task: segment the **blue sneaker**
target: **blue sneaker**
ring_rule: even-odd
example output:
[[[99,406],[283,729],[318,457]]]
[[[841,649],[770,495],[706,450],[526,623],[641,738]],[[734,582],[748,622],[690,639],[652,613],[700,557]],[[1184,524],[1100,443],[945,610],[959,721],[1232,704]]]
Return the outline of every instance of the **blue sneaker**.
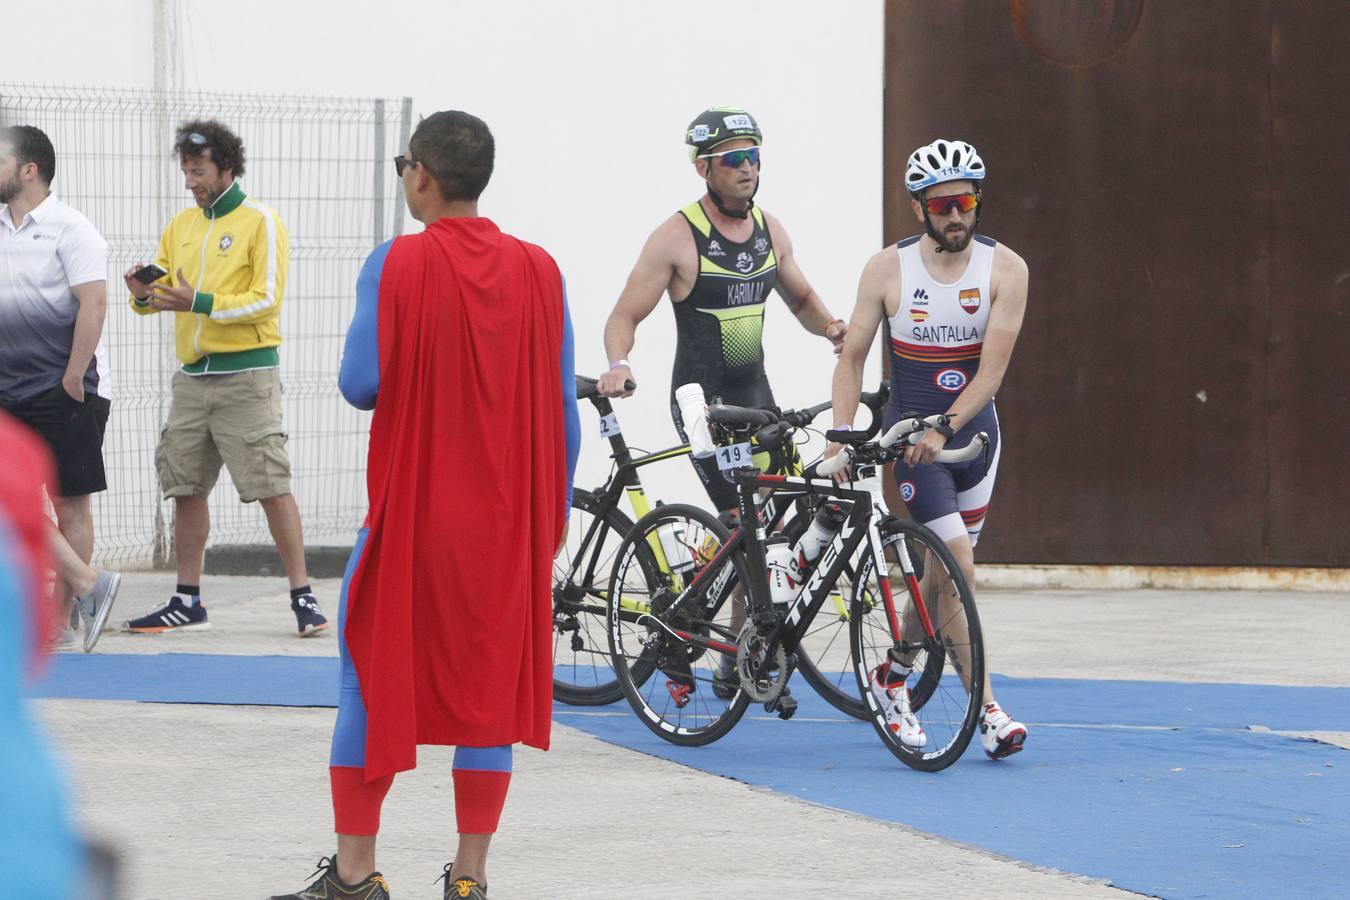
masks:
[[[328,628],[328,622],[326,618],[321,612],[317,599],[310,593],[297,598],[293,598],[291,602],[291,608],[296,616],[298,632],[301,637],[307,637],[315,635]]]
[[[200,602],[190,606],[185,603],[181,595],[173,594],[166,605],[150,612],[139,618],[128,621],[123,624],[123,630],[132,633],[148,634],[175,631],[205,631],[211,628],[204,605]]]

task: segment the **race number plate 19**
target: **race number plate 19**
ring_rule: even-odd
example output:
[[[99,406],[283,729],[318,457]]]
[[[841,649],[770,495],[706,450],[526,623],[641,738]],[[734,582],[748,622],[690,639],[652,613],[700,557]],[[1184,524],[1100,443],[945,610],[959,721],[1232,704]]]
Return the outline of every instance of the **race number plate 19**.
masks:
[[[607,439],[620,434],[621,430],[617,418],[617,414],[611,413],[600,418],[600,432],[602,439]]]
[[[751,445],[748,441],[727,446],[719,447],[716,452],[719,468],[724,471],[753,466]]]

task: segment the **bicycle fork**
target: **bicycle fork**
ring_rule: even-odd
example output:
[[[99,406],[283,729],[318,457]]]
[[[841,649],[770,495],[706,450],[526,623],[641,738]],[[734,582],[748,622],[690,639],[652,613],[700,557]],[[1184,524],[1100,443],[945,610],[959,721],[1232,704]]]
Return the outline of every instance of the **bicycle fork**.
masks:
[[[872,467],[870,472],[859,472],[860,479],[872,497],[874,515],[869,520],[867,537],[892,639],[892,647],[887,656],[894,662],[908,664],[902,657],[907,653],[903,624],[891,585],[889,568],[886,561],[884,544],[881,537],[879,523],[889,515],[880,478],[876,468]],[[935,633],[904,535],[902,533],[895,544],[896,554],[908,592],[913,601],[925,638],[932,639]]]

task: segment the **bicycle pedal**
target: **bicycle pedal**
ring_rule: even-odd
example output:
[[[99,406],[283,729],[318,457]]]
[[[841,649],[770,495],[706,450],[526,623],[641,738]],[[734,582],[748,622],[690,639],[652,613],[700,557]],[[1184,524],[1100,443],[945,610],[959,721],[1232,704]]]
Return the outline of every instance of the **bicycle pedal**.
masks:
[[[788,720],[794,715],[798,707],[797,701],[792,696],[780,696],[775,700],[765,704],[766,711],[776,711],[781,720]]]
[[[688,704],[690,696],[693,690],[693,685],[680,684],[672,680],[667,679],[666,684],[667,689],[676,707],[681,709]]]

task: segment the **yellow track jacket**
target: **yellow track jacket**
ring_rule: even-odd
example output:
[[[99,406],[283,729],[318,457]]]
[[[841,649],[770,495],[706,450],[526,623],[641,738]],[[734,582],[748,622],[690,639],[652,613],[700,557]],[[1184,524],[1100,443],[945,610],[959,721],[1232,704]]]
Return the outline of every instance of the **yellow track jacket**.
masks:
[[[187,282],[197,287],[191,312],[175,312],[175,350],[186,374],[205,374],[275,367],[279,364],[279,315],[288,267],[288,234],[280,218],[272,210],[247,197],[236,181],[207,209],[192,207],[179,212],[171,221],[161,238],[155,262],[170,274],[161,282],[176,285],[177,271],[181,267]],[[132,309],[142,316],[157,312],[153,307],[131,297]]]

